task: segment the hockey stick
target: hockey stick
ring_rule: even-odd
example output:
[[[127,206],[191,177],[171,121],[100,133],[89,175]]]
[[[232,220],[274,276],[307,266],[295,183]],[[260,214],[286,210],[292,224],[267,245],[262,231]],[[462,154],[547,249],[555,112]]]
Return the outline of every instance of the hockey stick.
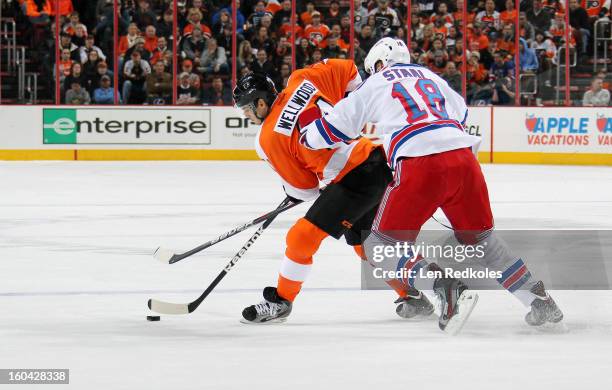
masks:
[[[149,299],[148,306],[152,311],[162,314],[176,315],[179,314],[189,314],[196,310],[203,301],[227,274],[237,263],[252,245],[261,235],[266,228],[271,224],[278,214],[277,212],[267,219],[248,240],[238,252],[234,255],[230,261],[213,281],[197,299],[187,304],[170,303],[153,299]],[[276,209],[278,210],[290,201],[287,199]]]
[[[220,242],[237,234],[249,228],[254,225],[258,224],[278,215],[283,212],[292,208],[301,203],[302,202],[292,202],[285,200],[278,208],[253,220],[235,228],[222,234],[216,238],[188,251],[183,253],[175,253],[171,250],[158,247],[154,254],[155,259],[163,263],[172,264],[191,256]]]

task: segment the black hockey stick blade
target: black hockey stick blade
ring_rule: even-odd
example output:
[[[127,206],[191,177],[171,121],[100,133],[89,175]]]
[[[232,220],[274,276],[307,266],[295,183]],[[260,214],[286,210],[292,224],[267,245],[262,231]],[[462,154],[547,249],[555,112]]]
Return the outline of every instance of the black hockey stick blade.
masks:
[[[279,213],[273,215],[263,223],[251,237],[233,257],[230,261],[200,296],[192,302],[184,304],[166,302],[154,299],[148,299],[148,305],[149,309],[160,314],[173,315],[189,314],[196,310],[197,308],[227,274],[238,262],[253,244],[261,235],[266,228],[271,224],[278,214]]]
[[[202,251],[253,226],[292,208],[301,203],[302,202],[293,202],[285,199],[278,208],[253,220],[224,233],[216,238],[188,251],[183,253],[176,253],[168,249],[158,247],[154,253],[154,258],[159,261],[166,264],[173,264],[184,259]]]

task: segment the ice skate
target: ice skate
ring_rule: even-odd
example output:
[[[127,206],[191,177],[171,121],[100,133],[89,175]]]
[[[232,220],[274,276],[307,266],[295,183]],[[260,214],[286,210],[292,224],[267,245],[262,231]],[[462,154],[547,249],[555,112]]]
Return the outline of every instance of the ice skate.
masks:
[[[552,297],[546,292],[544,285],[542,281],[539,281],[529,290],[538,297],[531,303],[531,310],[525,315],[525,320],[529,325],[537,327],[545,325],[546,323],[557,324],[563,319],[563,314],[556,304]]]
[[[279,297],[275,287],[266,287],[263,291],[264,300],[258,304],[249,306],[243,310],[241,322],[254,324],[259,323],[263,323],[284,322],[291,312],[292,308],[292,303]]]
[[[452,335],[458,334],[469,317],[478,300],[478,294],[469,290],[467,286],[458,279],[444,277],[437,278],[434,284],[434,291],[440,300],[441,306],[441,314],[439,318],[439,325],[440,329]],[[434,264],[430,264],[430,270],[441,270]]]
[[[396,303],[396,313],[401,317],[407,319],[417,317],[429,317],[434,311],[434,307],[427,297],[421,292],[415,289],[410,289],[405,297],[397,299],[394,303]]]

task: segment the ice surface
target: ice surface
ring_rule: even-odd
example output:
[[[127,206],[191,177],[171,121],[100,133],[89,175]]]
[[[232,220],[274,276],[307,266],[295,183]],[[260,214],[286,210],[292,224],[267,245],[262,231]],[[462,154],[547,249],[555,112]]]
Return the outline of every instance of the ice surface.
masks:
[[[438,330],[435,318],[419,322],[403,321],[395,314],[390,291],[360,291],[360,266],[351,249],[341,242],[327,240],[316,257],[314,270],[285,325],[249,326],[238,322],[242,308],[260,300],[262,287],[275,284],[286,230],[307,207],[301,206],[280,217],[193,315],[176,317],[162,316],[161,322],[146,322],[148,297],[184,303],[199,295],[249,236],[248,231],[176,265],[162,265],[150,256],[158,245],[185,251],[275,207],[284,195],[272,171],[261,162],[149,162],[145,163],[21,162],[0,164],[0,368],[71,368],[71,389],[382,389],[386,388],[533,389],[610,389],[612,337],[612,293],[608,291],[558,291],[553,294],[566,315],[567,334],[543,334],[528,327],[523,320],[525,310],[516,299],[500,291],[483,291],[477,307],[460,335],[452,339]],[[498,228],[612,228],[612,169],[603,167],[484,166]]]

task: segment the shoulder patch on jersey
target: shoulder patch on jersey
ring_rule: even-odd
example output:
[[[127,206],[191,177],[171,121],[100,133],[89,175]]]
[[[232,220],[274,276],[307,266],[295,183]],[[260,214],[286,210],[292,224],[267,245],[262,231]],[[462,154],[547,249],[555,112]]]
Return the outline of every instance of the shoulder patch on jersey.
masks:
[[[282,109],[275,126],[273,130],[290,137],[300,114],[308,104],[312,98],[318,91],[314,84],[306,80],[304,80],[295,90],[288,100],[286,104]]]

